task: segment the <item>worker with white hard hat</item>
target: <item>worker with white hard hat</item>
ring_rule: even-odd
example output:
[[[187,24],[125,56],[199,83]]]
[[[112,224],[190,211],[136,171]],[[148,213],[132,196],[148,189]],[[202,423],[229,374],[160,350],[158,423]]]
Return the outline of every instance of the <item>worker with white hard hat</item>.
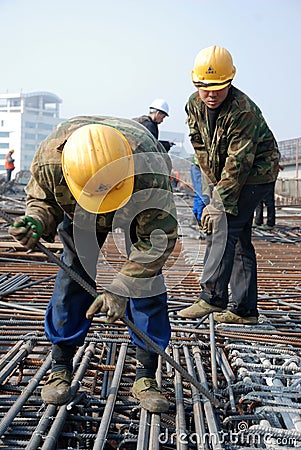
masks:
[[[169,106],[166,100],[160,98],[156,98],[158,99],[153,100],[149,107],[149,115],[143,115],[139,117],[132,119],[140,123],[150,131],[157,140],[159,136],[159,132],[158,125],[161,124],[166,117],[169,117]],[[168,152],[173,145],[175,145],[174,142],[163,140],[159,140],[167,152]]]

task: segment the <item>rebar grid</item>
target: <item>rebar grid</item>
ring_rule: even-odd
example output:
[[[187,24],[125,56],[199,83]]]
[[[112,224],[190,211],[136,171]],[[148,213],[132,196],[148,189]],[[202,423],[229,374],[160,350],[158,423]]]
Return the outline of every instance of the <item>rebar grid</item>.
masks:
[[[220,407],[216,407],[190,384],[165,361],[160,359],[160,370],[156,373],[163,393],[170,402],[168,414],[154,415],[142,410],[130,393],[135,376],[135,353],[123,323],[108,326],[102,318],[93,321],[84,346],[79,349],[74,360],[73,399],[69,404],[61,407],[43,404],[39,393],[49,372],[50,362],[50,346],[44,335],[43,316],[50,298],[57,268],[38,252],[28,254],[19,247],[12,253],[11,239],[7,239],[8,247],[1,246],[0,257],[6,263],[0,266],[0,291],[2,280],[12,282],[10,294],[5,287],[0,310],[0,449],[86,449],[202,449],[269,448],[268,444],[280,449],[297,448],[301,445],[300,426],[300,386],[301,382],[300,351],[301,324],[299,318],[301,303],[301,268],[298,262],[301,238],[300,228],[286,225],[268,233],[254,231],[255,244],[258,261],[259,303],[261,318],[260,325],[254,327],[215,325],[211,317],[204,320],[180,320],[176,312],[197,299],[205,244],[184,222],[181,237],[173,254],[166,266],[172,336],[167,352],[183,367],[220,400]],[[116,245],[118,236],[106,243],[99,263],[97,280],[109,283],[116,269],[120,268],[125,258]],[[29,286],[23,289],[13,282],[24,278]],[[185,208],[180,208],[179,215],[185,217]],[[58,242],[55,251],[61,251]]]

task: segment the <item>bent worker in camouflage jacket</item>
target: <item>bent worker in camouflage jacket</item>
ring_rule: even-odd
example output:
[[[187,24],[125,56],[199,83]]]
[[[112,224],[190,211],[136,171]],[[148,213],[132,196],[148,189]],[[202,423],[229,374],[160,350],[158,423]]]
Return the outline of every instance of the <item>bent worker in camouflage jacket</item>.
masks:
[[[257,297],[256,255],[251,240],[252,222],[255,208],[261,199],[269,192],[273,190],[279,169],[279,151],[274,137],[257,105],[245,94],[230,84],[236,72],[230,53],[222,47],[213,46],[202,50],[197,56],[192,73],[192,79],[198,91],[191,95],[186,106],[189,135],[203,175],[203,182],[207,181],[207,193],[211,196],[210,204],[204,208],[200,222],[203,230],[207,235],[207,246],[199,300],[193,305],[181,311],[180,316],[190,318],[202,317],[211,312],[215,312],[214,318],[218,322],[252,324],[256,324],[258,320]],[[231,308],[226,311],[229,301],[229,284],[231,295]]]
[[[18,220],[10,229],[10,233],[28,248],[33,248],[39,238],[43,237],[46,241],[53,242],[57,229],[63,245],[63,261],[95,288],[96,268],[99,251],[111,230],[119,228],[124,230],[128,256],[120,271],[110,284],[102,287],[103,293],[94,299],[63,270],[59,270],[54,289],[45,317],[45,334],[52,344],[53,363],[50,376],[42,390],[42,399],[48,403],[63,404],[70,400],[71,390],[72,361],[77,347],[83,344],[94,314],[98,312],[106,312],[108,323],[114,322],[126,313],[131,320],[163,349],[167,346],[170,336],[166,290],[161,269],[174,248],[177,237],[176,211],[169,179],[171,161],[163,148],[148,130],[132,120],[96,116],[90,117],[85,116],[73,118],[60,124],[39,147],[31,166],[31,178],[27,187],[26,215]],[[153,412],[167,411],[169,404],[159,390],[155,378],[158,361],[158,355],[148,349],[147,345],[130,331],[132,340],[136,347],[137,367],[133,393],[140,401],[142,406]]]

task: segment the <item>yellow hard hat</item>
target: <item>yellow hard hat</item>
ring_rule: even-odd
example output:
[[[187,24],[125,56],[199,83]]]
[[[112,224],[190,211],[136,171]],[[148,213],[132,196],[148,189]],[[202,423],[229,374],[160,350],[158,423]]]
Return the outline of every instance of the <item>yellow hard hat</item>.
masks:
[[[68,139],[64,147],[62,155],[62,170],[68,186],[72,194],[80,206],[91,213],[105,213],[117,210],[128,202],[133,191],[134,181],[134,165],[132,151],[130,146],[127,140],[122,133],[112,127],[99,124],[92,124],[83,126],[74,131]]]
[[[217,46],[211,46],[200,51],[195,59],[194,66],[191,74],[194,85],[203,90],[219,90],[224,88],[230,84],[236,73],[236,68],[234,67],[232,57],[227,49]]]
[[[11,148],[10,153],[14,153],[14,149],[12,149]]]

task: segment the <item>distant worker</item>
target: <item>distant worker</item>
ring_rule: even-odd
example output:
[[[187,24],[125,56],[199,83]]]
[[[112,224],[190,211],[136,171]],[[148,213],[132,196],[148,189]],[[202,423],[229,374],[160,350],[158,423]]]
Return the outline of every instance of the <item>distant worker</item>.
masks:
[[[264,199],[260,201],[255,210],[255,220],[254,218],[255,227],[261,228],[267,230],[271,230],[274,228],[276,220],[275,199],[275,191],[274,189],[266,195]],[[266,206],[267,212],[267,220],[264,224],[264,206]]]
[[[255,226],[264,230],[272,230],[276,223],[276,218],[275,195],[275,187],[276,181],[274,187],[259,203],[255,210],[255,215],[254,222]],[[266,212],[267,214],[266,219],[266,223],[264,223],[264,206],[266,206]],[[280,170],[284,170],[284,166],[279,165]]]
[[[177,190],[179,182],[180,182],[180,173],[177,171],[173,169],[171,172],[170,179],[173,190]]]
[[[223,47],[211,46],[200,51],[196,57],[192,73],[192,80],[197,90],[189,98],[187,108],[190,139],[201,168],[204,182],[210,187],[210,203],[203,208],[201,219],[202,230],[207,236],[207,244],[199,298],[194,304],[180,311],[178,316],[186,318],[201,318],[215,311],[214,318],[217,322],[249,325],[258,323],[258,310],[257,269],[256,254],[251,240],[254,211],[260,200],[273,190],[279,169],[279,152],[276,141],[259,108],[247,95],[231,84],[236,72],[230,52]],[[229,304],[231,290],[231,307]]]
[[[5,158],[6,179],[6,182],[8,182],[11,180],[11,176],[14,169],[15,169],[15,165],[14,164],[15,160],[13,158],[14,149],[11,149],[7,154]]]
[[[151,104],[149,108],[149,115],[143,115],[139,117],[132,119],[140,123],[148,129],[153,135],[157,140],[159,135],[158,124],[161,124],[165,118],[165,117],[169,117],[169,106],[167,102],[163,99],[155,99]],[[159,141],[163,146],[168,153],[171,147],[175,145],[175,143],[170,141],[160,140]]]

